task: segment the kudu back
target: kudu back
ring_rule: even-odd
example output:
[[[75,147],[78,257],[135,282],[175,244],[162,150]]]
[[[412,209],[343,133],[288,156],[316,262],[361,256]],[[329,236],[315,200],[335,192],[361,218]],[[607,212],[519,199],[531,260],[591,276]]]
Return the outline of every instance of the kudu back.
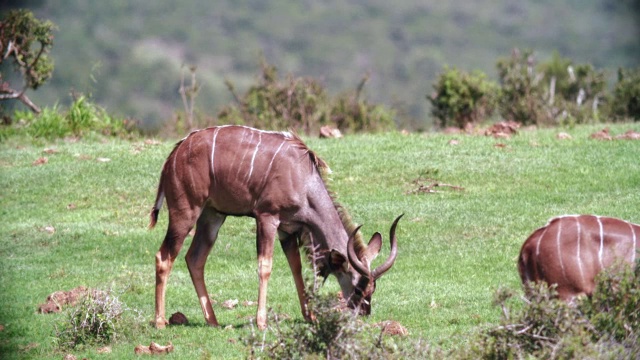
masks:
[[[204,281],[204,266],[226,216],[246,216],[255,218],[257,231],[256,239],[259,285],[256,324],[263,330],[266,326],[266,310],[267,284],[271,273],[274,243],[277,236],[284,251],[293,275],[303,315],[306,320],[314,316],[307,311],[307,301],[302,275],[299,245],[303,236],[310,239],[315,250],[318,269],[325,275],[332,274],[336,276],[348,305],[367,315],[370,311],[370,303],[376,280],[394,264],[397,246],[395,230],[399,217],[393,222],[390,233],[391,252],[388,258],[375,270],[370,269],[371,263],[380,250],[382,241],[379,233],[374,234],[368,245],[363,242],[359,233],[342,207],[335,202],[325,185],[322,175],[328,168],[325,162],[313,153],[298,137],[291,133],[264,131],[242,126],[221,126],[195,131],[179,142],[168,157],[162,169],[155,206],[152,210],[150,227],[155,226],[162,203],[166,199],[169,220],[166,236],[156,256],[156,294],[155,325],[160,329],[167,324],[165,313],[165,293],[168,276],[186,237],[195,225],[196,231],[185,259],[207,323],[213,326],[218,325]]]
[[[556,284],[559,298],[569,301],[579,295],[591,295],[595,288],[595,276],[603,269],[619,263],[634,264],[640,249],[640,226],[626,221],[609,217],[589,215],[572,215],[553,218],[543,227],[533,232],[523,244],[518,261],[518,270],[523,283],[543,281],[550,285]]]

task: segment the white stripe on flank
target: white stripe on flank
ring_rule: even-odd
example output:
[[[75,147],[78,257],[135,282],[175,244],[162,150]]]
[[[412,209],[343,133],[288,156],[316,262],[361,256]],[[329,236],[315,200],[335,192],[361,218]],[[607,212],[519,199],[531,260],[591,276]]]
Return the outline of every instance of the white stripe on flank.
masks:
[[[268,166],[267,170],[265,174],[265,180],[263,180],[263,183],[266,183],[266,179],[268,176],[270,172],[274,161],[280,151],[285,143],[287,142],[285,141],[283,141],[278,148],[274,154]]]
[[[560,261],[560,265],[562,270],[563,277],[566,281],[567,280],[563,259],[560,240],[561,240],[562,227],[562,223],[558,223],[559,227],[556,238],[556,242],[559,261]]]
[[[580,218],[576,216],[577,236],[577,259],[581,278],[583,286],[587,284],[586,283],[583,270],[583,266],[581,256],[581,233]]]
[[[259,149],[261,142],[261,138],[262,134],[263,133],[259,132],[259,137],[258,142],[254,151],[250,165],[250,170],[248,174],[247,181],[248,182],[250,181],[254,167],[254,165],[255,159]]]
[[[539,256],[540,250],[540,246],[542,239],[546,233],[549,225],[547,225],[544,230],[543,232],[538,239],[538,241],[536,247],[536,258],[540,257]]]
[[[604,268],[603,261],[604,241],[604,234],[603,227],[600,216],[596,216],[597,221],[598,221],[600,233],[600,247],[598,255],[599,263],[601,268]]]
[[[243,166],[245,157],[248,151],[248,146],[244,143],[250,144],[253,140],[253,136],[256,131],[252,131],[252,129],[247,127],[241,126],[243,128],[248,131],[243,132],[242,138],[239,143],[239,149],[245,149],[242,154],[239,164],[236,166],[237,170],[235,177],[237,181],[241,172],[244,168]],[[250,137],[247,141],[247,135],[250,135]]]
[[[214,132],[211,148],[211,175],[214,180],[215,180],[214,161],[214,152],[216,143],[216,139],[220,128],[219,127],[214,130]]]

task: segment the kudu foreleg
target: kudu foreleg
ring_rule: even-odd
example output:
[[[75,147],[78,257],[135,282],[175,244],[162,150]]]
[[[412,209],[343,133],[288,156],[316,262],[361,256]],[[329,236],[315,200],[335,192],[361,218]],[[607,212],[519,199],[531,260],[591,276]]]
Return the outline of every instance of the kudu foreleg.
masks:
[[[207,258],[217,238],[218,232],[225,220],[225,216],[205,210],[199,217],[194,238],[186,256],[187,266],[199,300],[207,324],[211,326],[219,326],[213,309],[211,303],[204,279],[204,270]]]
[[[258,295],[258,306],[256,320],[257,325],[260,330],[266,329],[267,325],[267,313],[266,308],[268,283],[272,269],[272,262],[275,239],[279,222],[278,220],[272,217],[257,218],[257,243],[258,265],[259,288]]]
[[[289,264],[294,280],[301,308],[302,314],[305,320],[310,321],[315,319],[314,315],[308,310],[308,300],[302,274],[302,267],[300,254],[296,234],[288,235],[290,234],[282,234],[281,239],[281,245]]]

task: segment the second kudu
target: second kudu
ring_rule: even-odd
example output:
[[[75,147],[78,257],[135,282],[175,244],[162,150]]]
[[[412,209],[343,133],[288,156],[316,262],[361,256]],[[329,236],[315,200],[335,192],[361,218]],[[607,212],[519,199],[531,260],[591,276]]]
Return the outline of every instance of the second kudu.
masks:
[[[553,218],[543,227],[533,232],[522,246],[518,262],[518,270],[523,283],[544,281],[549,285],[555,285],[559,298],[570,301],[575,297],[582,295],[591,296],[596,286],[596,277],[599,272],[618,263],[634,265],[640,247],[640,225],[611,217],[588,215],[568,215]]]

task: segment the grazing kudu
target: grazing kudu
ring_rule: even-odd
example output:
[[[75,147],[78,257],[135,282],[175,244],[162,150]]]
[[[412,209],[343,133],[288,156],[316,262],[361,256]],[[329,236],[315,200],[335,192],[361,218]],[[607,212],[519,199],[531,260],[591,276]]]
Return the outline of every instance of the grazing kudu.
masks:
[[[261,330],[266,327],[267,284],[271,273],[275,238],[278,236],[292,272],[303,316],[310,320],[301,268],[299,245],[303,238],[310,239],[316,252],[316,265],[322,275],[336,275],[347,305],[369,315],[371,296],[375,288],[375,280],[392,267],[397,253],[395,230],[399,217],[394,221],[390,231],[391,252],[385,262],[374,270],[370,270],[371,262],[381,249],[381,236],[376,232],[367,246],[341,205],[336,203],[326,188],[322,173],[329,171],[327,164],[318,157],[296,136],[290,133],[263,131],[241,126],[219,126],[192,132],[177,144],[165,162],[160,179],[156,201],[151,213],[150,227],[154,226],[164,199],[167,203],[169,218],[168,230],[156,257],[156,293],[155,326],[162,329],[167,323],[165,316],[165,293],[168,276],[186,237],[192,228],[196,226],[195,234],[186,256],[186,261],[206,322],[214,327],[218,325],[204,281],[205,262],[216,240],[219,230],[228,215],[255,217],[257,228],[257,251],[259,286],[256,323]]]
[[[640,226],[615,218],[590,215],[572,215],[552,218],[547,225],[533,232],[522,246],[518,262],[518,269],[523,283],[543,281],[550,285],[557,284],[558,298],[569,301],[580,295],[591,296],[595,288],[595,278],[600,271],[617,263],[629,263],[633,265],[640,249]]]

